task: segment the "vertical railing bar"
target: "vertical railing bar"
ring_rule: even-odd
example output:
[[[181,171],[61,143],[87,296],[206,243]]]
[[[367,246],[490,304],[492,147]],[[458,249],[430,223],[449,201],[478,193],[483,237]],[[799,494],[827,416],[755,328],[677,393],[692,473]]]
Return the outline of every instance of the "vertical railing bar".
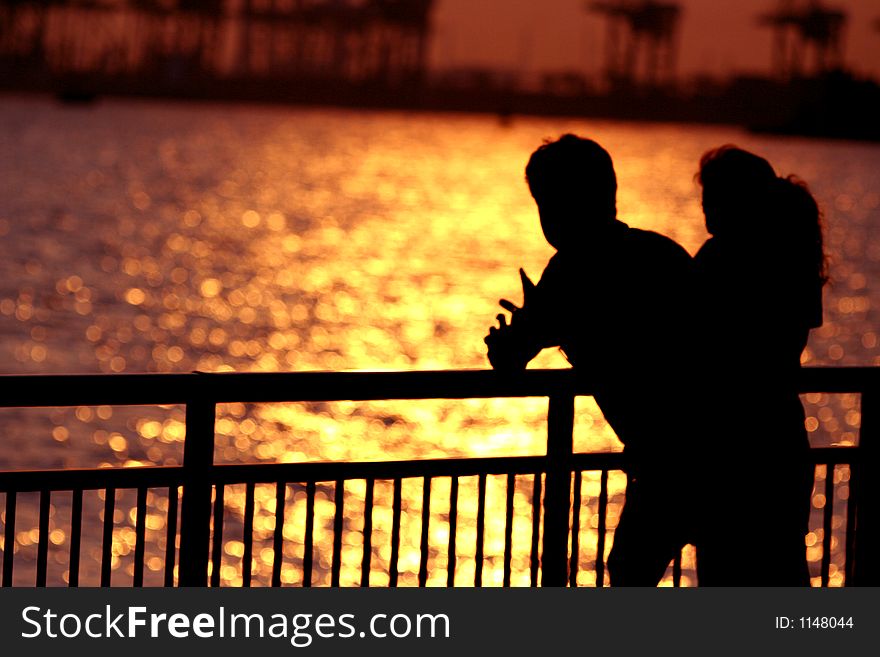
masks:
[[[83,490],[79,488],[72,490],[71,523],[71,531],[68,576],[68,583],[69,587],[78,587],[79,583],[79,576],[81,545],[82,526]]]
[[[845,567],[845,586],[853,586],[854,563],[856,532],[856,515],[858,503],[859,473],[859,463],[854,460],[849,463],[849,475],[846,520]]]
[[[246,588],[251,587],[253,556],[253,528],[255,509],[255,483],[251,481],[246,484],[246,492],[244,512],[243,533],[243,537],[244,549],[242,559],[242,586]]]
[[[856,522],[856,541],[854,555],[854,584],[860,586],[880,586],[880,561],[876,558],[880,548],[880,430],[880,423],[876,414],[880,411],[880,391],[876,388],[869,388],[862,391],[861,407],[862,419],[859,435],[858,448],[860,463],[858,499]]]
[[[374,492],[375,480],[371,478],[366,480],[366,487],[364,509],[363,544],[363,553],[361,571],[361,587],[369,587],[370,583],[370,578],[372,554],[372,517],[374,501]]]
[[[333,549],[331,571],[331,586],[336,587],[340,586],[341,557],[342,547],[342,536],[344,528],[344,480],[337,480],[335,484],[335,508],[333,534]]]
[[[133,585],[135,587],[143,587],[146,534],[147,488],[142,486],[138,488],[137,492],[136,511],[135,534],[135,542]]]
[[[166,531],[165,569],[164,584],[167,587],[173,587],[174,583],[174,569],[176,558],[177,528],[178,509],[179,499],[178,487],[176,484],[169,487],[168,498],[168,505],[166,521],[167,524]]]
[[[48,562],[49,528],[49,519],[51,504],[51,492],[47,489],[43,489],[40,493],[39,528],[36,573],[36,587],[46,587]]]
[[[830,574],[832,530],[832,522],[834,498],[834,474],[835,468],[832,463],[826,464],[825,481],[825,504],[823,510],[823,548],[820,573],[821,575],[821,587],[828,587]]]
[[[112,562],[112,547],[115,506],[115,488],[109,487],[105,490],[105,496],[102,549],[101,574],[101,587],[109,587],[111,582]]]
[[[276,488],[275,523],[273,539],[273,556],[272,587],[281,587],[281,576],[283,557],[283,529],[285,513],[285,502],[287,490],[286,482],[282,481],[277,481]]]
[[[478,506],[476,532],[475,573],[475,578],[474,587],[482,587],[482,576],[484,556],[485,507],[487,476],[485,473],[480,473],[478,480]]]
[[[506,501],[505,526],[505,541],[503,571],[503,587],[510,587],[511,583],[512,540],[513,528],[513,521],[514,499],[516,478],[514,474],[508,473],[507,478]]]
[[[208,568],[210,544],[211,505],[216,405],[212,400],[196,398],[186,403],[186,436],[184,444],[183,469],[183,494],[181,514],[179,569],[178,586],[205,587],[208,583]]]
[[[571,506],[572,467],[571,460],[573,445],[574,396],[570,394],[550,395],[548,409],[547,478],[544,499],[544,526],[542,556],[542,586],[565,586],[567,582],[570,510]]]
[[[447,587],[453,587],[455,582],[455,572],[457,563],[456,550],[458,505],[459,479],[456,475],[451,478],[450,491],[449,524],[449,535],[447,553]]]
[[[389,587],[395,587],[398,585],[398,580],[399,574],[398,569],[402,500],[402,482],[401,478],[395,478],[393,484],[392,519],[391,552],[391,557],[389,567]]]
[[[215,588],[221,585],[222,552],[225,514],[225,485],[219,482],[215,488],[213,515],[213,534],[212,538],[211,571],[210,585]]]
[[[315,481],[308,481],[306,485],[306,522],[303,551],[303,587],[311,587],[312,583],[314,528],[316,485]]]
[[[428,569],[429,535],[431,491],[432,477],[426,476],[423,480],[422,512],[421,525],[420,550],[420,564],[418,580],[419,587],[425,587],[427,581]]]
[[[15,490],[6,492],[5,517],[4,544],[4,554],[2,587],[12,587],[12,581],[14,557],[15,537],[16,506],[17,494]]]
[[[681,550],[677,551],[673,560],[673,587],[677,588],[681,586],[682,568],[682,555]]]
[[[601,472],[600,483],[600,492],[598,504],[597,543],[597,550],[595,566],[596,574],[596,587],[604,587],[605,561],[606,523],[606,518],[608,499],[608,470],[603,469]]]
[[[539,552],[540,546],[541,506],[542,484],[542,472],[534,472],[532,503],[532,529],[530,559],[530,585],[537,588],[540,562],[540,556]]]
[[[582,471],[576,470],[574,474],[574,489],[572,506],[571,531],[571,549],[569,571],[569,586],[573,588],[577,586],[577,577],[579,565],[579,558],[580,548],[579,544],[580,524],[581,494]]]

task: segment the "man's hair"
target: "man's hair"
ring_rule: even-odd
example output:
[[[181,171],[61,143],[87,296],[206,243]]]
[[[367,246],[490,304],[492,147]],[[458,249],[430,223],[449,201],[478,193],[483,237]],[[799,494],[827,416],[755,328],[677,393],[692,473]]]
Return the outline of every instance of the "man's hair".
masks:
[[[547,141],[533,153],[526,167],[526,178],[532,195],[539,206],[549,202],[579,209],[586,209],[597,218],[616,219],[616,197],[617,183],[612,161],[607,151],[594,141],[571,134],[565,134],[555,141]]]

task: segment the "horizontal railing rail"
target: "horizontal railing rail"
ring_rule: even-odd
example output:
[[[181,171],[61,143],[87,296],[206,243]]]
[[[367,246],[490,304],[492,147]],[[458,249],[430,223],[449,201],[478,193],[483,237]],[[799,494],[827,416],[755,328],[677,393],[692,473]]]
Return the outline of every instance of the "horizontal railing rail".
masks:
[[[454,583],[457,496],[460,477],[479,478],[478,543],[475,559],[481,563],[487,475],[507,475],[504,582],[509,584],[513,491],[522,476],[532,477],[531,583],[549,585],[577,584],[581,473],[598,472],[601,478],[598,538],[595,562],[597,583],[604,581],[605,517],[608,501],[608,473],[626,467],[622,453],[572,453],[574,397],[591,395],[592,383],[572,370],[530,370],[513,376],[490,371],[470,371],[65,375],[0,376],[0,407],[183,405],[187,408],[183,466],[0,472],[0,492],[6,495],[3,585],[11,585],[17,496],[30,492],[40,494],[39,536],[36,583],[45,585],[49,505],[53,493],[72,491],[70,585],[78,584],[83,490],[104,490],[101,584],[109,586],[115,491],[129,488],[138,491],[134,585],[143,583],[144,540],[147,493],[153,489],[167,489],[168,509],[164,584],[173,585],[174,546],[179,538],[179,584],[201,586],[211,583],[218,585],[223,518],[223,497],[226,486],[245,485],[244,534],[253,533],[254,491],[256,485],[276,485],[277,508],[283,509],[288,485],[303,485],[311,508],[307,519],[303,585],[311,583],[315,485],[328,481],[335,488],[331,582],[339,584],[343,500],[346,481],[367,481],[367,507],[372,508],[374,483],[385,480],[394,482],[394,522],[400,538],[400,481],[422,478],[424,506],[419,584],[426,582],[429,511],[432,479],[450,479],[448,584]],[[548,452],[541,456],[328,463],[324,462],[217,465],[213,460],[216,404],[229,402],[250,403],[497,398],[507,397],[548,397]],[[798,383],[800,392],[861,393],[862,421],[858,446],[813,449],[810,460],[826,467],[822,583],[828,582],[834,490],[831,474],[837,464],[851,467],[846,529],[846,584],[880,583],[877,560],[878,452],[874,412],[880,386],[880,367],[804,368]],[[279,584],[283,515],[277,516],[272,584]],[[371,518],[364,517],[364,583],[369,584]],[[251,583],[252,540],[245,542],[242,583]],[[390,582],[396,585],[399,545],[392,552]],[[183,491],[179,535],[177,531],[178,487]],[[675,582],[681,577],[681,561],[675,560]],[[474,583],[481,583],[479,564]]]
[[[529,370],[513,375],[487,370],[364,372],[228,373],[30,375],[0,375],[0,407],[49,407],[115,405],[177,405],[199,400],[223,403],[338,401],[494,398],[499,397],[546,397],[562,394],[590,396],[595,388],[592,380],[569,369],[554,370]],[[808,367],[802,369],[797,384],[800,392],[855,393],[880,389],[880,367]]]

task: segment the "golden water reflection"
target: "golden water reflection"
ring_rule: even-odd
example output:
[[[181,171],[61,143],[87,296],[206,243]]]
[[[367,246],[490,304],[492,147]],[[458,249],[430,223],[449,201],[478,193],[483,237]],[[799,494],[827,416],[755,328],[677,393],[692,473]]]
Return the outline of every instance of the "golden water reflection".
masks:
[[[505,127],[485,117],[207,107],[201,109],[109,102],[82,112],[35,100],[3,100],[3,139],[12,158],[0,164],[0,237],[6,250],[0,262],[0,358],[7,373],[364,370],[485,368],[483,337],[503,297],[519,300],[518,266],[537,279],[552,250],[545,244],[522,175],[529,152],[544,138],[570,130],[595,136],[614,155],[620,182],[620,217],[634,226],[660,230],[694,252],[705,238],[693,172],[704,149],[731,141],[764,153],[784,172],[794,171],[809,181],[825,207],[834,284],[827,290],[825,325],[815,333],[803,360],[809,364],[880,364],[880,342],[872,319],[880,261],[880,239],[871,231],[880,203],[875,187],[880,155],[877,147],[756,137],[721,128],[524,119]],[[216,459],[218,463],[538,454],[545,448],[545,399],[260,405],[226,404],[218,408]],[[81,408],[26,412],[11,409],[1,415],[8,438],[0,455],[2,467],[113,467],[179,463],[185,430],[183,408]],[[856,395],[808,395],[808,425],[814,445],[854,444],[861,419]],[[591,399],[578,400],[576,450],[591,451],[621,448]],[[254,570],[256,582],[266,582],[275,491],[257,487]],[[449,483],[441,479],[432,483],[431,583],[445,582],[444,517]],[[585,474],[580,583],[589,584],[595,555],[595,480]],[[343,583],[354,583],[359,541],[357,510],[363,503],[362,483],[350,482],[344,495],[353,519],[343,542]],[[113,571],[130,570],[134,500],[118,492]],[[166,495],[150,491],[147,569],[160,578]],[[504,483],[491,485],[484,582],[497,584],[497,520],[503,520]],[[383,584],[388,491],[377,481],[375,584]],[[49,549],[62,572],[70,502],[54,500]],[[401,551],[401,583],[412,583],[420,517],[407,513]],[[233,537],[224,548],[223,583],[240,582],[242,549]],[[23,500],[16,539],[20,567],[36,549]],[[528,546],[529,497],[516,504],[515,545]],[[291,528],[282,579],[295,583],[299,530]],[[244,493],[231,488],[226,497],[228,522],[240,524]],[[608,529],[616,522],[623,482],[613,477]],[[808,539],[811,563],[821,559],[821,520]],[[298,526],[302,492],[289,488],[289,519]],[[560,354],[547,351],[535,361],[537,367],[565,367]],[[457,567],[462,582],[473,578],[473,557],[464,552]],[[749,394],[743,390],[734,420],[748,426]],[[514,583],[526,583],[528,558],[517,552]],[[473,546],[473,522],[461,517],[461,546]],[[847,470],[836,469],[837,499],[845,499]],[[86,507],[88,528],[97,529],[102,506]],[[471,510],[474,494],[462,483],[461,513]],[[421,491],[407,489],[406,505],[419,510]],[[840,549],[836,549],[831,583],[840,584]],[[693,582],[693,554],[685,557],[685,581]],[[733,541],[747,534],[746,520],[731,529]],[[588,291],[577,303],[589,312]],[[835,526],[835,549],[845,527]],[[316,508],[326,517],[325,498]]]

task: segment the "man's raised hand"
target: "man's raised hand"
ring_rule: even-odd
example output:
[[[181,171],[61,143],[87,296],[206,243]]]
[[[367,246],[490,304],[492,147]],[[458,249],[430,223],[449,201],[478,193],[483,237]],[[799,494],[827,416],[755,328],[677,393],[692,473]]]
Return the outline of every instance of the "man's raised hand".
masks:
[[[525,308],[530,307],[535,303],[530,304],[529,301],[534,298],[535,294],[536,286],[521,267],[519,270],[523,292],[523,304],[520,308],[512,302],[506,299],[501,299],[499,303],[501,307],[510,312],[513,316],[519,311]],[[498,315],[499,321],[503,327],[506,323],[501,321],[502,315]]]

